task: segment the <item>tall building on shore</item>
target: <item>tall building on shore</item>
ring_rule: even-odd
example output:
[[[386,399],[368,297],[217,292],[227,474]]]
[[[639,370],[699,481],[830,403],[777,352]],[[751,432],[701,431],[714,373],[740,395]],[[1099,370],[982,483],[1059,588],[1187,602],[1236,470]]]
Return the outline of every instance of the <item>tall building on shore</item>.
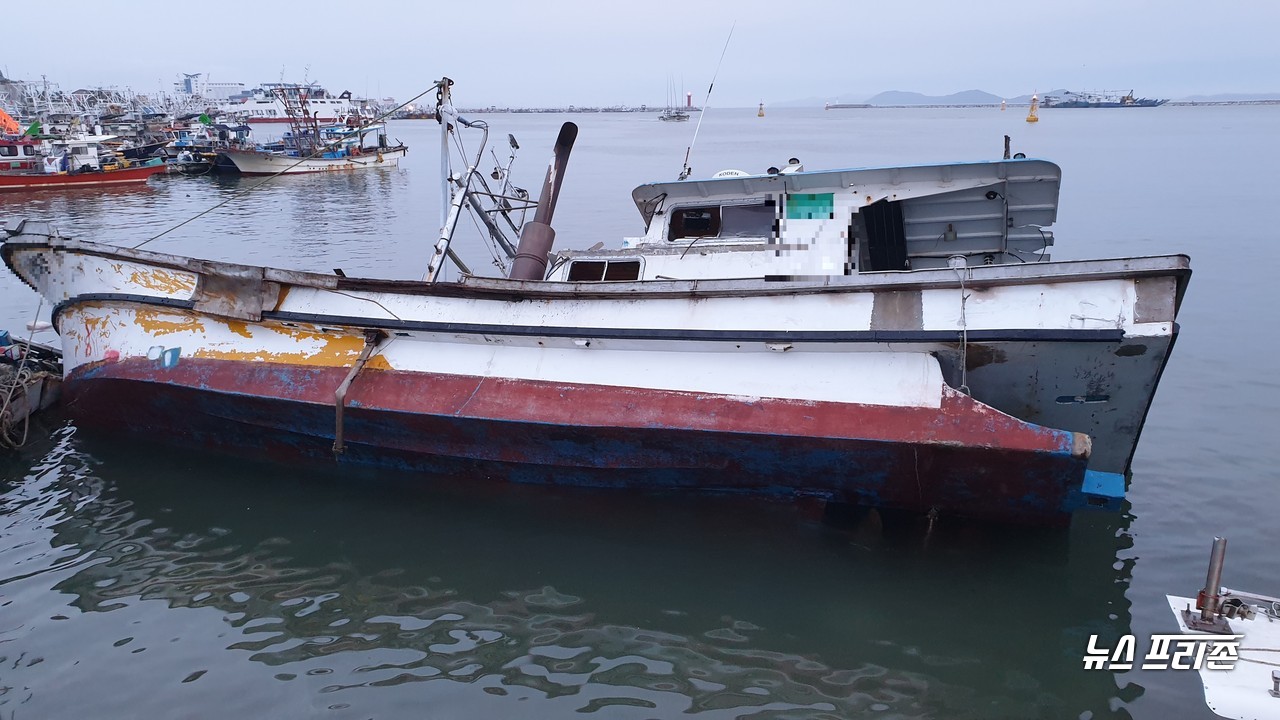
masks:
[[[182,80],[174,83],[174,92],[197,96],[209,100],[224,101],[245,91],[244,83],[218,82],[210,82],[204,73],[183,73]]]

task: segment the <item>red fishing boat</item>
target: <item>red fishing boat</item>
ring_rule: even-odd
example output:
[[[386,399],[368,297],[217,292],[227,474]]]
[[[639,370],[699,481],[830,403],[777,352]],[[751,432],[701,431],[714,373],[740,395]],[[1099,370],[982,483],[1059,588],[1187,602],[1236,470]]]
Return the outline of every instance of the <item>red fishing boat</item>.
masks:
[[[35,157],[35,166],[13,172],[0,172],[0,191],[49,189],[71,187],[112,185],[145,181],[152,175],[167,170],[163,160],[156,158],[141,162],[133,162],[119,158],[99,143],[114,136],[84,136],[86,137],[54,140]]]
[[[66,172],[56,172],[52,173],[36,172],[0,173],[0,191],[29,190],[89,186],[111,185],[146,181],[150,176],[165,171],[166,167],[162,160],[156,159],[144,163],[113,169],[72,173]]]

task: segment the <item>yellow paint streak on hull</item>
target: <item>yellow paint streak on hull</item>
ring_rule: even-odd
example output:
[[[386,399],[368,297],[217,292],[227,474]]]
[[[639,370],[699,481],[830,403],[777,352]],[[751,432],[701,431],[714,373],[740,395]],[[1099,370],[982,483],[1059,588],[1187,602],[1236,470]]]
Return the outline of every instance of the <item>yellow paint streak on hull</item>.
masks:
[[[137,325],[146,331],[156,336],[181,332],[206,332],[205,325],[199,317],[155,310],[139,309],[134,312],[134,320]]]
[[[194,292],[197,282],[196,276],[192,274],[180,273],[161,268],[146,267],[132,270],[127,277],[128,282],[147,289],[174,295],[189,295]],[[125,276],[126,270],[124,263],[110,263],[111,267],[121,276]]]
[[[302,366],[349,367],[355,363],[364,347],[364,336],[356,330],[322,332],[312,325],[286,325],[274,322],[254,323],[224,319],[184,310],[139,308],[129,312],[97,303],[88,303],[84,308],[104,311],[103,316],[81,315],[83,330],[70,324],[64,326],[62,333],[90,351],[95,340],[106,342],[114,329],[132,323],[154,337],[181,333],[196,335],[194,347],[186,338],[175,339],[182,346],[182,356],[243,362],[266,362]],[[266,346],[281,347],[280,342],[260,343],[263,347],[252,347],[254,338],[271,338],[272,334],[285,337],[288,351],[268,350]],[[377,370],[394,369],[382,355],[373,355],[366,364],[367,368]],[[247,339],[243,341],[231,340],[232,335]]]
[[[295,352],[271,352],[264,349],[227,349],[216,347],[201,347],[190,352],[191,357],[246,362],[266,362],[306,366],[337,367],[349,367],[356,361],[364,347],[364,338],[359,335],[327,333],[301,326],[286,326],[273,323],[252,324],[232,321],[220,322],[210,319],[209,322],[225,325],[228,331],[252,339],[251,327],[285,336],[300,348]],[[375,355],[367,362],[366,367],[379,370],[393,369],[383,356]]]
[[[276,303],[273,309],[274,311],[279,312],[284,304],[288,296],[291,289],[289,285],[282,284]]]
[[[235,334],[247,338],[253,338],[252,334],[248,328],[248,324],[244,322],[234,321],[226,321],[227,330]]]
[[[194,292],[196,285],[196,276],[175,273],[164,269],[154,268],[149,268],[133,272],[129,278],[130,282],[149,289],[176,295],[188,295]]]

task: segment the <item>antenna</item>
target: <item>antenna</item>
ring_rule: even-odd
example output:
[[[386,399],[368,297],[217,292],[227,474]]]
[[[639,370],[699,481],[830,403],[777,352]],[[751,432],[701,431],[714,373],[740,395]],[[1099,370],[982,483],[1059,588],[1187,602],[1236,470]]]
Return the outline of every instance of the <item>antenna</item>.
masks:
[[[736,27],[736,19],[730,30],[707,92],[706,99],[700,112],[698,122],[691,143],[687,149],[682,170],[678,178],[680,180],[685,180],[690,176],[692,171],[689,163],[691,152],[696,140],[706,110],[709,105],[709,101],[711,93],[714,87],[714,83],[723,61],[724,56],[731,40],[733,32]]]

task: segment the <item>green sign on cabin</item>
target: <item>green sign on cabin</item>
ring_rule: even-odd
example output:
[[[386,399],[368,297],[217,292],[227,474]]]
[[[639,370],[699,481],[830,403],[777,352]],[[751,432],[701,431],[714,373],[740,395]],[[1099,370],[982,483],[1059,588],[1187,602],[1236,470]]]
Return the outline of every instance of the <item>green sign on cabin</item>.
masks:
[[[834,193],[801,193],[786,195],[786,219],[810,219],[825,220],[834,218]]]

